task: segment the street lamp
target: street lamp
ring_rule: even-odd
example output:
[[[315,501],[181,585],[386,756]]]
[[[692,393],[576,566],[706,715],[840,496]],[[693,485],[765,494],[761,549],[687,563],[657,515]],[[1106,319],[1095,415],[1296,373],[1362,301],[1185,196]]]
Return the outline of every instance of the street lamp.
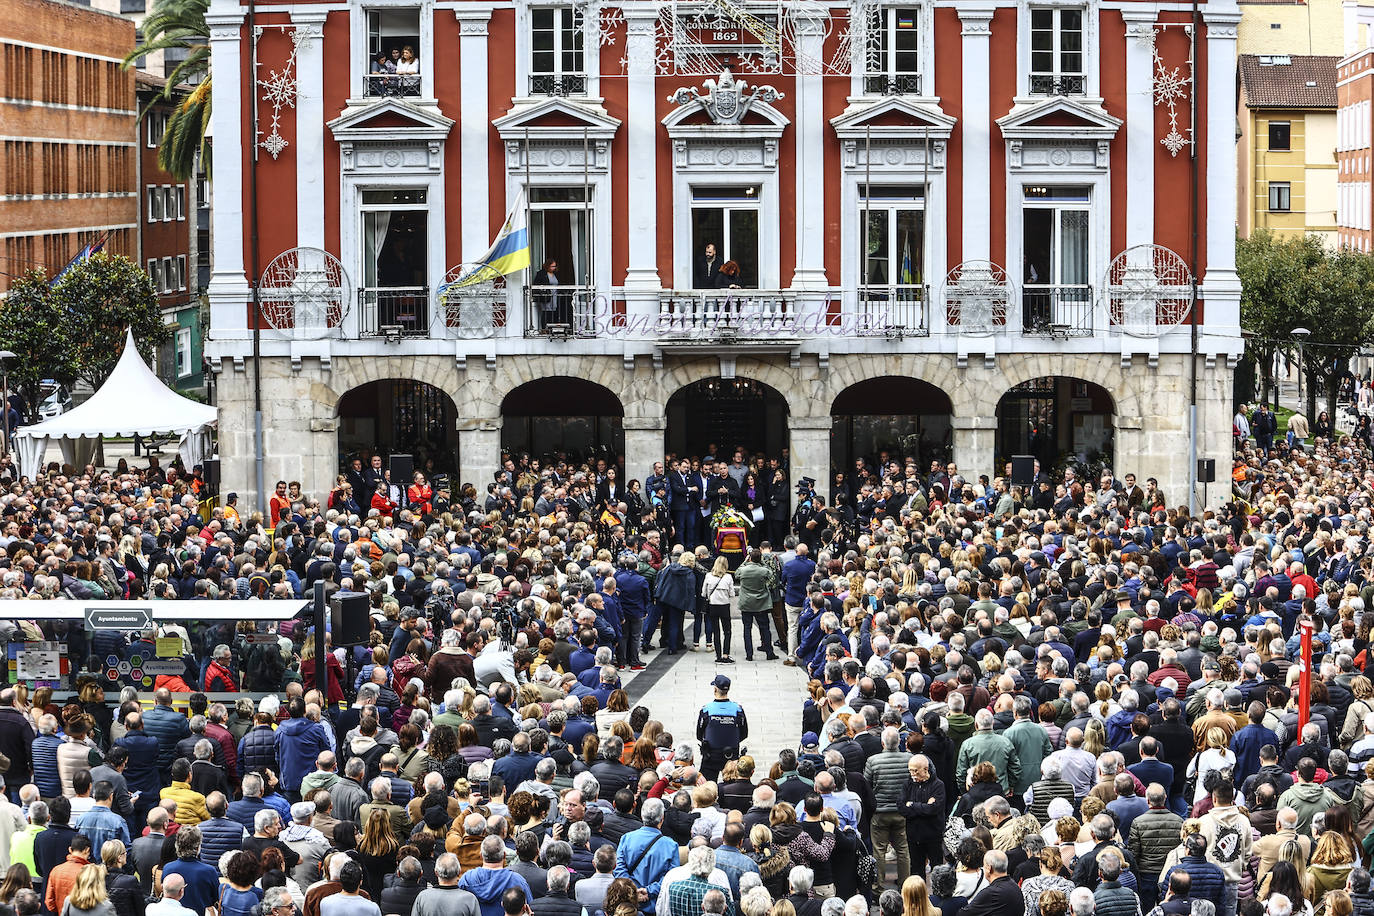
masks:
[[[1306,338],[1310,336],[1311,331],[1303,327],[1297,327],[1291,333],[1297,340],[1299,364],[1298,369],[1298,402],[1299,412],[1304,411],[1303,402],[1303,377],[1304,373],[1303,352],[1303,343]]]

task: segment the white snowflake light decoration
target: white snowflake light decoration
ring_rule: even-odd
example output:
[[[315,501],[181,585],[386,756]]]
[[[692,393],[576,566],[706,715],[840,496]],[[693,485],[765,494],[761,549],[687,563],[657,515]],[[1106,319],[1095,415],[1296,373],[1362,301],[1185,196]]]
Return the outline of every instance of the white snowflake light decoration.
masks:
[[[1182,67],[1168,68],[1165,64],[1157,44],[1155,30],[1150,30],[1146,41],[1152,53],[1154,105],[1166,107],[1169,118],[1169,131],[1160,141],[1174,157],[1192,144],[1192,130],[1190,126],[1179,131],[1180,109],[1186,102],[1190,105],[1193,81],[1192,62],[1188,63],[1188,73],[1184,73]]]
[[[262,100],[272,106],[270,130],[259,144],[275,161],[289,144],[280,133],[280,121],[283,110],[294,107],[297,95],[296,68],[297,57],[301,44],[308,38],[302,30],[292,29],[290,33],[292,48],[285,64],[280,71],[270,70],[267,78],[257,80],[257,86],[263,90]],[[259,37],[263,31],[258,28]]]

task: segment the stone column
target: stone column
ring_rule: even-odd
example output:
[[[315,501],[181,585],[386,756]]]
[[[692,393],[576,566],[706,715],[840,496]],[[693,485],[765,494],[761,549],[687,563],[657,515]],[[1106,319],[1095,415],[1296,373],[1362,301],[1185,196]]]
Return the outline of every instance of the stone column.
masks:
[[[952,418],[953,457],[961,475],[966,480],[977,480],[978,475],[993,472],[996,459],[996,437],[997,425],[995,413],[986,415],[972,416],[956,416]]]
[[[212,123],[214,139],[212,146],[213,181],[212,192],[215,229],[213,234],[212,275],[207,289],[210,305],[210,326],[213,337],[218,340],[248,338],[247,305],[249,294],[244,267],[243,125],[245,118],[242,94],[243,50],[243,13],[236,0],[216,0],[206,17],[212,64],[217,77],[212,86]]]
[[[1206,249],[1206,269],[1199,278],[1205,286],[1201,296],[1206,302],[1205,324],[1223,333],[1237,333],[1240,325],[1240,285],[1235,269],[1235,215],[1237,211],[1236,158],[1226,155],[1208,155],[1203,193],[1207,202]],[[1235,76],[1237,36],[1241,13],[1235,5],[1205,13],[1206,32],[1207,108],[1206,133],[1208,150],[1230,151],[1234,143],[1236,96]]]
[[[462,116],[458,126],[460,149],[460,186],[463,190],[461,221],[461,253],[450,253],[450,262],[466,262],[477,259],[490,245],[489,196],[482,191],[488,184],[488,132],[490,128],[488,113],[488,25],[492,10],[477,8],[459,8],[455,12],[460,28],[460,108]]]
[[[660,15],[656,5],[625,4],[623,11],[626,19],[627,105],[624,133],[630,167],[626,178],[629,202],[627,244],[628,263],[624,283],[627,321],[633,326],[638,322],[652,322],[658,314],[658,291],[662,288],[657,266],[657,246],[658,242],[656,153],[659,124],[656,114],[656,30]]]
[[[625,480],[638,479],[642,482],[651,473],[654,462],[661,462],[665,455],[666,418],[659,417],[625,417],[622,422],[624,434],[625,462]]]
[[[1122,13],[1126,26],[1126,147],[1127,169],[1126,243],[1128,247],[1153,243],[1154,183],[1154,157],[1158,147],[1155,140],[1153,97],[1153,58],[1151,41],[1157,15],[1155,9],[1139,10],[1126,8]]]
[[[796,38],[797,74],[794,83],[795,118],[793,128],[796,154],[796,262],[791,284],[794,289],[821,290],[827,287],[824,259],[825,251],[825,179],[824,156],[827,125],[824,116],[822,66],[828,11],[820,5],[797,2],[789,13],[793,20]]]
[[[987,230],[987,222],[976,217],[990,213],[990,167],[991,119],[989,79],[991,20],[995,11],[992,7],[958,9],[962,30],[962,73],[963,115],[958,128],[961,132],[963,155],[962,260],[990,258],[990,241]]]
[[[459,465],[460,483],[472,483],[477,489],[480,497],[484,497],[486,484],[491,482],[499,465],[502,418],[490,419],[460,419],[458,423]]]
[[[328,12],[323,9],[308,7],[293,10],[291,16],[295,32],[293,39],[297,44],[296,149],[297,201],[297,245],[324,250],[325,188],[324,162],[325,142],[325,125],[322,33]]]
[[[790,506],[794,512],[796,505],[795,487],[802,477],[815,478],[817,493],[828,494],[830,466],[832,418],[828,415],[819,417],[791,417],[789,424],[789,443],[790,455],[789,476],[793,490]]]

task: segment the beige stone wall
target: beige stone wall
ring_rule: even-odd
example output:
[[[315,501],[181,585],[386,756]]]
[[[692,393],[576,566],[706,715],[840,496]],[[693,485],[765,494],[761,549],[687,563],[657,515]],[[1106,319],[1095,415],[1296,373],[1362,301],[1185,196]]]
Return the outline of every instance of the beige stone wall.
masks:
[[[1040,376],[1069,376],[1101,385],[1115,402],[1115,452],[1118,472],[1157,477],[1172,502],[1184,500],[1189,464],[1189,381],[1186,357],[1162,355],[1154,368],[1140,360],[1125,368],[1116,356],[1058,354],[1002,355],[990,369],[979,360],[959,369],[952,356],[919,354],[835,354],[824,370],[810,354],[793,370],[784,356],[737,357],[735,374],[775,387],[788,402],[795,478],[805,473],[823,480],[829,458],[829,415],[834,399],[850,385],[877,377],[915,377],[944,389],[953,404],[955,458],[963,472],[974,475],[993,471],[997,402],[1008,388]],[[561,355],[498,358],[493,369],[476,359],[460,370],[451,357],[336,357],[327,373],[309,362],[298,372],[284,359],[264,359],[264,405],[265,479],[269,492],[276,479],[300,480],[309,493],[327,493],[338,467],[336,410],[340,398],[353,387],[388,378],[413,378],[434,385],[451,396],[457,406],[462,480],[480,485],[488,481],[499,457],[502,398],[520,384],[548,377],[574,377],[600,384],[619,396],[625,410],[627,464],[636,478],[663,453],[664,407],[679,387],[721,374],[718,357],[675,358],[666,355],[662,370],[641,359],[629,370],[620,357]],[[225,488],[243,493],[245,505],[255,505],[251,371],[234,370],[226,360],[218,385]],[[1199,360],[1199,457],[1215,457],[1222,477],[1230,450],[1231,374],[1225,367]]]

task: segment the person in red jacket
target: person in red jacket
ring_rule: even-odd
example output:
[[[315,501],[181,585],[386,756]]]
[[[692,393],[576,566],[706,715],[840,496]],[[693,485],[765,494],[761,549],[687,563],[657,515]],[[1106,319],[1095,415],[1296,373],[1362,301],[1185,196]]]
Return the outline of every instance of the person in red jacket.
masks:
[[[230,667],[231,651],[227,645],[221,644],[215,647],[211,661],[206,670],[204,681],[204,688],[206,692],[237,692],[236,680]]]
[[[428,515],[431,510],[430,500],[433,496],[432,488],[428,485],[424,475],[421,471],[414,471],[413,482],[407,489],[407,504],[409,508],[424,515]]]
[[[345,700],[341,684],[343,673],[342,665],[332,651],[328,651],[330,635],[326,634],[328,686],[328,702],[333,703]],[[315,642],[314,633],[308,634],[301,651],[300,673],[302,683],[309,689],[313,689],[316,685],[314,646]]]

